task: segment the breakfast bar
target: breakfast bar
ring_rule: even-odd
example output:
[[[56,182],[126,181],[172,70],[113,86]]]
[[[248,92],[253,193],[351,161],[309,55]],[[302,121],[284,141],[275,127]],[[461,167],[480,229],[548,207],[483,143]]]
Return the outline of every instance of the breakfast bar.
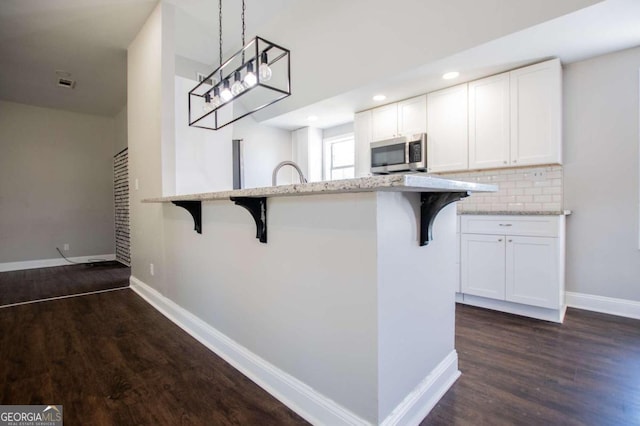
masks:
[[[135,291],[153,302],[169,299],[195,317],[193,334],[235,367],[314,424],[417,424],[459,376],[454,344],[456,243],[456,201],[475,192],[496,191],[496,186],[447,180],[423,174],[403,174],[145,199],[145,203],[162,203],[164,245],[173,249],[164,251],[166,294],[157,295],[142,283],[131,282]]]

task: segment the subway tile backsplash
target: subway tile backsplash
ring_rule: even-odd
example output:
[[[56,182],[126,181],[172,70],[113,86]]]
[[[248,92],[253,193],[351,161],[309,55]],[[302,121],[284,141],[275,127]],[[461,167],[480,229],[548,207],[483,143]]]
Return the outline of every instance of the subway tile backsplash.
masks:
[[[497,193],[484,193],[474,194],[458,203],[458,213],[483,212],[559,212],[563,210],[563,171],[562,166],[534,166],[536,167],[500,169],[482,171],[447,173],[441,173],[440,176],[463,181],[494,184],[500,188]]]

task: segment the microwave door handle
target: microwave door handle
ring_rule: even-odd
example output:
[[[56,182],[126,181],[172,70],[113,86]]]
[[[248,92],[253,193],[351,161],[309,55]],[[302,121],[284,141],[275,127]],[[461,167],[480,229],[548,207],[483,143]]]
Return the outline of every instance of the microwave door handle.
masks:
[[[405,164],[407,164],[407,166],[410,162],[410,145],[408,141],[405,144],[404,148],[405,158]]]

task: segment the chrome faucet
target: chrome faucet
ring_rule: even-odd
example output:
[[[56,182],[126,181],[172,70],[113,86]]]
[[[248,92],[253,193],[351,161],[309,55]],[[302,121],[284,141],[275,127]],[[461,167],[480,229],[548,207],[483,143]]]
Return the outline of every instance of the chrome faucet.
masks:
[[[277,176],[278,172],[283,166],[288,165],[294,167],[297,171],[299,175],[300,181],[300,183],[307,183],[307,180],[299,166],[294,162],[292,161],[284,161],[280,163],[274,168],[274,170],[272,176],[272,186],[276,186]]]

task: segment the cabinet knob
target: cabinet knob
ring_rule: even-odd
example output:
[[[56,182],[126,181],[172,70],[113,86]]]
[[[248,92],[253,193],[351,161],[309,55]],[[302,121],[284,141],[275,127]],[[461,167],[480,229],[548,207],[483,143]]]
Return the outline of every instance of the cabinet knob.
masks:
[[[516,161],[515,159],[511,162],[516,163],[517,163],[517,159]]]
[[[503,163],[506,164],[507,164],[507,163],[506,159]]]
[[[504,240],[502,239],[498,239],[498,242],[502,242]]]
[[[510,239],[509,238],[508,242],[512,242],[514,240]]]

